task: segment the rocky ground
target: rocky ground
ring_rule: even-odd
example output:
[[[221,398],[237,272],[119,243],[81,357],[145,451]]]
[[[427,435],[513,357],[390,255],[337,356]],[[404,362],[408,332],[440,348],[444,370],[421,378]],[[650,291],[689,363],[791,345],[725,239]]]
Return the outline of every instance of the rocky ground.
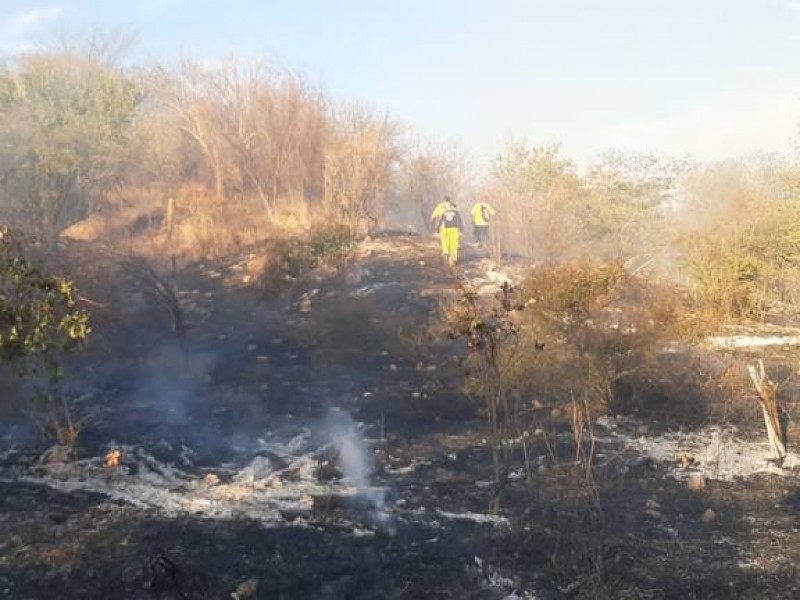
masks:
[[[460,392],[459,343],[445,339],[437,325],[439,303],[452,293],[454,275],[441,262],[434,239],[389,234],[362,243],[356,260],[341,273],[324,273],[274,292],[251,280],[247,257],[223,264],[193,266],[175,279],[189,331],[186,356],[173,341],[168,321],[142,304],[97,333],[88,351],[72,365],[71,393],[85,422],[77,457],[64,463],[41,461],[42,447],[23,422],[9,418],[0,431],[0,597],[34,599],[67,598],[365,598],[549,599],[558,598],[789,598],[800,595],[796,455],[779,468],[769,462],[763,433],[720,426],[697,431],[666,431],[652,423],[614,416],[595,423],[595,471],[589,476],[573,462],[574,448],[566,427],[531,433],[496,512],[488,510],[495,496],[491,459],[480,414]],[[520,269],[494,270],[477,249],[469,249],[460,274],[488,295]],[[109,450],[119,450],[119,466],[104,466]]]

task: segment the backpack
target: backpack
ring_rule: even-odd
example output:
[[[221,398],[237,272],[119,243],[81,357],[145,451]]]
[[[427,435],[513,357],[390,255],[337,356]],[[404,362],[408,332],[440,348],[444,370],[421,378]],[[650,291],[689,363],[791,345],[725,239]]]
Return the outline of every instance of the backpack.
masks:
[[[442,227],[452,227],[457,226],[458,214],[455,209],[447,209],[442,216]]]

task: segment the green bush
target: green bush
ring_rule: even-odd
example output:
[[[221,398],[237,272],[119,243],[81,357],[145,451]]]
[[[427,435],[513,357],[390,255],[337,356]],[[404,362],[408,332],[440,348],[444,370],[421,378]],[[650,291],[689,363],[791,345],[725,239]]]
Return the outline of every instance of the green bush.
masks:
[[[60,353],[78,348],[89,335],[88,315],[77,307],[73,286],[70,281],[44,273],[38,269],[24,256],[21,244],[13,242],[7,228],[0,228],[0,367],[13,368],[22,376],[36,375],[43,370],[46,377],[46,388],[34,394],[30,399],[28,410],[45,435],[53,438],[62,446],[72,448],[81,429],[74,419],[68,403],[54,391],[63,374],[58,360]]]
[[[52,364],[56,352],[71,350],[83,342],[89,333],[88,314],[77,308],[72,283],[67,280],[42,273],[23,256],[20,246],[11,241],[9,231],[0,228],[0,363],[15,364],[25,371],[34,368],[33,363],[38,359]]]
[[[355,233],[348,225],[336,224],[313,230],[309,243],[311,256],[317,263],[341,268],[350,256],[357,242],[357,237]]]
[[[346,225],[336,224],[316,228],[311,231],[307,238],[286,240],[280,243],[276,249],[277,260],[276,266],[283,278],[299,279],[314,269],[321,267],[329,267],[338,270],[342,269],[351,255],[356,245],[358,238],[351,228]]]

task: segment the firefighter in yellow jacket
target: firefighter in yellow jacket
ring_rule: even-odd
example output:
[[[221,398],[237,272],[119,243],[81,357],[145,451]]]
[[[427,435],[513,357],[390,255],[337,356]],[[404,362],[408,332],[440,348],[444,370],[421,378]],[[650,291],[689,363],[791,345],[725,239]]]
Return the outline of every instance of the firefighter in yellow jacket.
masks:
[[[473,206],[471,212],[473,220],[473,230],[475,241],[480,247],[488,242],[489,221],[496,213],[495,209],[486,202],[485,200],[476,202]]]
[[[444,196],[443,200],[436,205],[433,210],[430,217],[431,229],[437,233],[441,240],[441,218],[443,214],[452,204],[451,198],[448,196]],[[447,256],[443,241],[442,244],[442,255]]]
[[[448,264],[454,265],[458,262],[458,257],[462,224],[461,218],[454,202],[450,201],[439,218],[438,227],[441,239],[443,255],[447,258]]]
[[[442,215],[445,211],[452,203],[450,196],[444,196],[443,200],[436,205],[433,210],[430,218],[432,226],[438,231],[438,228],[440,224],[440,220]]]

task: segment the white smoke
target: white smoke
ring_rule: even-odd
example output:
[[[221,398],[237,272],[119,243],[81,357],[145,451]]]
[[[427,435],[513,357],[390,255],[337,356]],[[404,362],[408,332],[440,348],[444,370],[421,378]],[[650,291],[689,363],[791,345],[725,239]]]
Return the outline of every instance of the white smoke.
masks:
[[[369,477],[373,468],[368,451],[364,442],[358,435],[354,428],[344,432],[338,432],[335,438],[339,451],[340,464],[346,479],[358,489],[364,489],[369,487]]]
[[[385,509],[386,492],[383,488],[371,486],[370,479],[374,469],[374,463],[372,454],[357,425],[350,416],[344,410],[336,408],[329,413],[327,425],[328,433],[332,442],[338,451],[339,466],[342,470],[345,480],[356,488],[358,496],[366,500],[372,505],[374,512],[373,516],[378,523],[385,523],[388,519]]]

